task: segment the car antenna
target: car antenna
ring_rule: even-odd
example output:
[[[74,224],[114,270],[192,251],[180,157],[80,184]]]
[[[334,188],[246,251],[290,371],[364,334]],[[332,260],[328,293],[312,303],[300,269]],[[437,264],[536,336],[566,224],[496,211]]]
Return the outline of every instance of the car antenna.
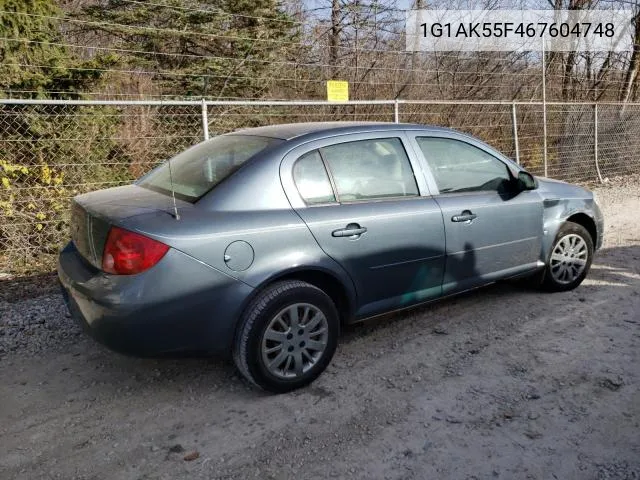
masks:
[[[169,174],[170,180],[171,193],[172,197],[174,213],[174,218],[177,220],[181,219],[180,218],[177,208],[174,188],[172,174],[171,161],[171,157],[168,161]]]

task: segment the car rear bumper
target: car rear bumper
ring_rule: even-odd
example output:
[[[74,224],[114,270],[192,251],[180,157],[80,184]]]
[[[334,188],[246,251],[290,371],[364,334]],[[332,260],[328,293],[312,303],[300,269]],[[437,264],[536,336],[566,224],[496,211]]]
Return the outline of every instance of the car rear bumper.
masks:
[[[72,315],[92,337],[112,350],[135,356],[152,356],[181,352],[201,352],[222,355],[230,354],[236,324],[245,301],[253,291],[251,287],[172,248],[159,263],[149,270],[138,275],[124,276],[107,274],[90,265],[78,252],[72,242],[59,255],[58,274],[66,303]]]

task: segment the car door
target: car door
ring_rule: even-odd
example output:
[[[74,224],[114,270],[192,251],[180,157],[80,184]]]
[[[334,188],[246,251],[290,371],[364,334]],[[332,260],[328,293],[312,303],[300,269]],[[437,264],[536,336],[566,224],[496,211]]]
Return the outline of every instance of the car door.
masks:
[[[446,237],[446,261],[443,285],[443,295],[467,289],[478,285],[538,268],[543,234],[543,201],[535,190],[516,191],[514,175],[509,165],[486,146],[461,135],[457,137],[433,136],[419,134],[412,134],[413,144],[426,160],[432,190],[437,190],[436,200],[442,210]]]
[[[343,266],[352,278],[358,295],[356,317],[364,317],[390,310],[405,307],[440,295],[444,263],[444,228],[440,208],[428,192],[423,172],[416,170],[416,158],[410,159],[404,144],[402,132],[379,132],[375,134],[349,134],[318,141],[296,148],[284,158],[281,168],[283,185],[293,207],[307,225],[323,251]]]

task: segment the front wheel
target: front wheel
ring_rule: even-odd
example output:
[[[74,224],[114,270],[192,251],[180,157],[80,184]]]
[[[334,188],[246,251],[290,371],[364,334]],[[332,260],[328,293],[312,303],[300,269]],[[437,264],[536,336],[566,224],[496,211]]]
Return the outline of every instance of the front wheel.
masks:
[[[542,285],[544,289],[554,292],[567,291],[575,288],[581,284],[590,269],[594,252],[593,241],[588,231],[581,225],[571,222],[566,222],[559,230],[549,255]]]
[[[266,390],[278,393],[290,391],[309,384],[323,372],[329,363],[336,349],[339,330],[339,318],[335,305],[329,296],[317,287],[302,281],[291,280],[275,283],[259,293],[246,310],[240,321],[233,352],[234,361],[239,371],[252,383]]]

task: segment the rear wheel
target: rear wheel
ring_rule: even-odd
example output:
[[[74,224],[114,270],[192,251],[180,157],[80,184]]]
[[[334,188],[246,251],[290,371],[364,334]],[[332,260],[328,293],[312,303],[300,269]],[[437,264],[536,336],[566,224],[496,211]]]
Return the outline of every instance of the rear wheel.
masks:
[[[241,319],[234,347],[233,357],[238,370],[252,383],[264,389],[278,393],[290,391],[309,384],[321,374],[329,363],[336,349],[339,330],[339,318],[335,305],[329,296],[317,287],[302,281],[290,280],[273,284],[260,293],[248,307]]]
[[[571,222],[566,222],[559,230],[549,255],[542,285],[547,291],[565,291],[573,289],[582,283],[590,268],[594,253],[593,241],[588,231],[581,225]]]

